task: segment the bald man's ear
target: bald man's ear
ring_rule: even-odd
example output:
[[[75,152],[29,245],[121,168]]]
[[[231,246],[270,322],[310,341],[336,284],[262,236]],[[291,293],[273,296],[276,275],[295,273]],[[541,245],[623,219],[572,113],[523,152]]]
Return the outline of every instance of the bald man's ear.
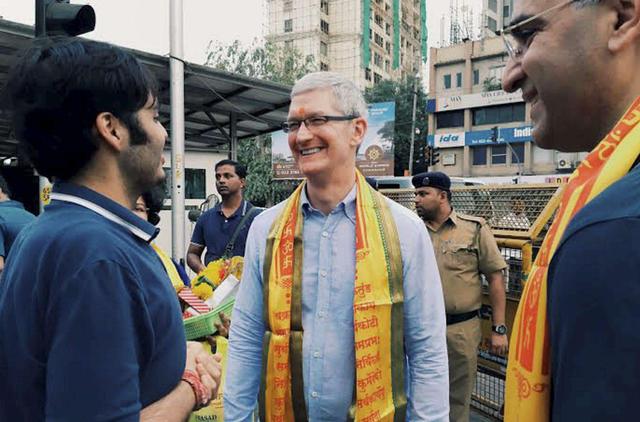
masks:
[[[607,3],[612,7],[616,14],[617,19],[615,26],[608,43],[609,50],[614,53],[621,51],[627,47],[636,45],[640,39],[640,0],[611,0]]]

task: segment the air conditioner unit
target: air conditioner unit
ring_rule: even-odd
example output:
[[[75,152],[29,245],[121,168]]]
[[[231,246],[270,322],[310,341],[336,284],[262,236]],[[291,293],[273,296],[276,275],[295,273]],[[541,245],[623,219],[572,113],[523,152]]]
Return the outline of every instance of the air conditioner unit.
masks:
[[[557,162],[557,169],[560,170],[572,169],[574,167],[572,161],[564,159],[559,159]]]

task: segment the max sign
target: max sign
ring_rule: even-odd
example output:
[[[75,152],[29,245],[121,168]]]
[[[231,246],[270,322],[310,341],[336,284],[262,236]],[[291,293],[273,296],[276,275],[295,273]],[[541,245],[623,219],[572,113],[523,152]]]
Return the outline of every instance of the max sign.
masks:
[[[434,146],[437,148],[443,148],[460,147],[465,145],[465,135],[464,131],[459,133],[439,134],[434,135]]]

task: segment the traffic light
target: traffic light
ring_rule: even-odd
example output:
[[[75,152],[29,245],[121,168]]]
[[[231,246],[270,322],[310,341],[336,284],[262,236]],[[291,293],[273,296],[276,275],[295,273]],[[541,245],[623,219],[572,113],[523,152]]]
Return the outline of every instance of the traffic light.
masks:
[[[95,30],[95,13],[93,8],[89,5],[82,5],[70,4],[69,0],[36,0],[36,37],[51,36],[55,35],[76,36]]]
[[[430,145],[425,148],[425,163],[427,167],[432,166],[433,166],[439,162],[439,156],[440,154],[438,148]]]
[[[499,130],[497,126],[495,126],[491,128],[491,141],[494,142],[498,142],[499,132]]]

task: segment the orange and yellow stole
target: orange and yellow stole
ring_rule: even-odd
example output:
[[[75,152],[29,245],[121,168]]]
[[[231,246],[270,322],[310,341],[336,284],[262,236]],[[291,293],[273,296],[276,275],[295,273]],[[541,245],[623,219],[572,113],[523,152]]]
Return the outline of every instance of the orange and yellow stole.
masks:
[[[523,291],[515,319],[511,338],[507,372],[505,407],[505,421],[542,422],[550,420],[550,351],[547,315],[547,271],[554,253],[570,221],[577,212],[605,189],[628,173],[640,153],[640,98],[638,98],[612,130],[583,161],[571,176],[562,194],[558,210],[555,218],[537,256]]]
[[[353,304],[356,375],[354,403],[347,418],[361,422],[404,420],[406,409],[406,396],[404,390],[403,307],[402,261],[398,236],[394,220],[383,197],[369,186],[362,175],[357,171],[356,224],[356,269]],[[308,419],[305,405],[302,375],[302,303],[301,296],[303,245],[302,240],[303,221],[300,206],[300,195],[306,184],[302,183],[288,200],[282,212],[274,222],[269,233],[263,271],[266,331],[263,350],[263,370],[260,403],[261,421],[300,421]]]

